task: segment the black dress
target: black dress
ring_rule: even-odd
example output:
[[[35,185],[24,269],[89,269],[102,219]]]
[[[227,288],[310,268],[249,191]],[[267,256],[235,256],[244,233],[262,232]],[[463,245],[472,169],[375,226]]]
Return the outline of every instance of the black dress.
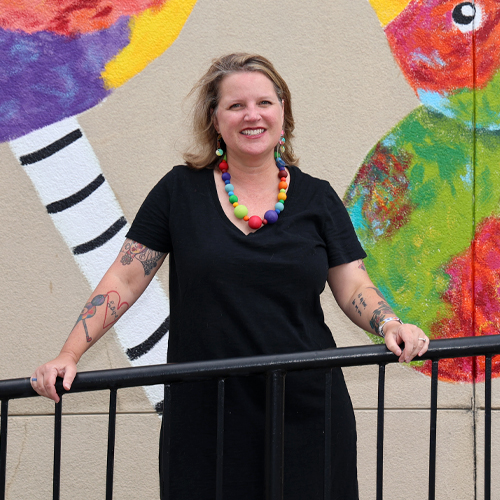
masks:
[[[212,169],[195,170],[180,166],[173,168],[153,189],[141,207],[127,236],[157,251],[169,253],[171,314],[168,362],[182,362],[317,350],[336,347],[332,335],[325,323],[320,301],[329,268],[365,257],[342,202],[327,182],[314,178],[290,166],[291,179],[284,210],[275,224],[265,226],[246,236],[227,218],[219,202]],[[174,500],[215,498],[216,381],[181,384],[173,387],[172,404],[170,498]],[[323,499],[324,421],[324,398],[325,374],[321,371],[287,373],[285,401],[285,500]],[[255,500],[264,498],[264,444],[265,382],[263,376],[229,378],[226,382],[224,468],[224,499]],[[332,499],[357,500],[356,439],[354,413],[341,370],[334,368],[332,396]]]

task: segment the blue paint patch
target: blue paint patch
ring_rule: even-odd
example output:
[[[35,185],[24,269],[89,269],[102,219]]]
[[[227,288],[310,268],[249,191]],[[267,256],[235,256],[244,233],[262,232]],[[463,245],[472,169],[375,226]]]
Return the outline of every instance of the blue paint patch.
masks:
[[[432,109],[450,118],[457,118],[453,110],[450,106],[450,102],[447,94],[443,95],[437,92],[422,90],[424,89],[418,89],[417,94],[419,98],[423,105]]]
[[[413,52],[411,56],[413,60],[420,62],[426,63],[426,64],[435,68],[438,67],[442,67],[447,66],[445,62],[439,55],[438,51],[434,51],[431,57],[424,54],[419,50]]]
[[[390,134],[382,140],[381,143],[382,146],[387,148],[389,149],[396,146],[396,139],[394,135],[395,134]]]
[[[460,176],[461,179],[464,183],[465,184],[470,187],[472,186],[472,181],[473,177],[472,166],[469,164],[467,164],[466,167],[466,173],[464,176]]]
[[[363,201],[362,197],[359,197],[355,204],[349,206],[347,209],[352,222],[356,232],[359,233],[366,231],[367,227],[365,219],[362,212],[363,206]]]

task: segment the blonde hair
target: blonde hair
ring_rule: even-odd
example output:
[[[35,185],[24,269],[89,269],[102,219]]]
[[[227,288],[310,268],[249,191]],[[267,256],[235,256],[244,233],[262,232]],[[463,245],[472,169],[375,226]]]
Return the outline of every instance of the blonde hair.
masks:
[[[220,84],[224,77],[235,72],[258,71],[262,73],[270,79],[274,86],[278,99],[284,102],[284,113],[285,151],[281,155],[286,164],[297,164],[298,160],[294,154],[292,144],[294,125],[291,104],[291,95],[287,84],[275,69],[271,62],[262,56],[243,53],[233,53],[213,60],[209,69],[199,80],[187,96],[195,95],[195,100],[192,110],[192,125],[193,143],[190,149],[183,154],[183,158],[188,166],[199,169],[207,167],[214,167],[220,159],[215,154],[217,139],[217,132],[213,123],[213,114],[216,113],[220,97]]]

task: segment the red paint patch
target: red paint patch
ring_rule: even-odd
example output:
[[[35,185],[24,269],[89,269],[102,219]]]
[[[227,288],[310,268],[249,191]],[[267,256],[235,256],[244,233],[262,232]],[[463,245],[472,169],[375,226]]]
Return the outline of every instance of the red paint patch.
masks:
[[[475,239],[469,249],[463,254],[454,258],[445,270],[450,277],[449,287],[443,296],[443,301],[449,305],[450,316],[438,319],[431,327],[432,338],[447,338],[499,334],[500,328],[500,219],[493,217],[486,219],[478,226]],[[484,381],[484,356],[475,358],[464,358],[439,361],[439,379],[452,382]],[[492,361],[493,377],[500,376],[500,356],[495,356]],[[418,371],[431,375],[431,362],[427,361],[422,367],[416,367]]]
[[[33,33],[43,31],[53,32],[61,35],[70,36],[98,31],[108,28],[121,17],[135,15],[149,8],[158,8],[169,0],[18,0],[14,2],[10,0],[0,0],[0,28],[12,31],[18,30],[28,33]]]
[[[444,93],[464,89],[472,89],[475,82],[476,88],[483,88],[489,82],[500,66],[500,3],[496,0],[482,0],[478,7],[482,10],[478,28],[474,30],[474,45],[472,41],[472,31],[462,33],[453,20],[452,12],[461,3],[454,0],[411,1],[407,8],[384,29],[393,53],[405,76],[416,92],[420,89]]]
[[[391,153],[389,149],[384,147],[379,143],[367,162],[362,165],[357,174],[354,183],[363,193],[363,204],[362,211],[364,216],[372,228],[374,236],[380,237],[390,237],[408,222],[413,206],[410,200],[409,181],[406,175],[406,171],[410,164],[410,157],[401,153],[397,156]],[[350,203],[348,198],[345,203]]]

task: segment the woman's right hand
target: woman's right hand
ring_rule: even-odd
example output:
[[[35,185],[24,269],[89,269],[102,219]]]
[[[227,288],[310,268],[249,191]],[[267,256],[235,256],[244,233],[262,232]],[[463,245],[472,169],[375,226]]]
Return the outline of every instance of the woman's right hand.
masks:
[[[73,381],[77,372],[77,366],[74,357],[68,353],[60,353],[55,359],[38,367],[33,374],[30,380],[33,389],[40,395],[51,399],[58,403],[60,398],[56,391],[55,386],[56,378],[59,377],[63,378],[63,386],[65,390],[70,390]]]

